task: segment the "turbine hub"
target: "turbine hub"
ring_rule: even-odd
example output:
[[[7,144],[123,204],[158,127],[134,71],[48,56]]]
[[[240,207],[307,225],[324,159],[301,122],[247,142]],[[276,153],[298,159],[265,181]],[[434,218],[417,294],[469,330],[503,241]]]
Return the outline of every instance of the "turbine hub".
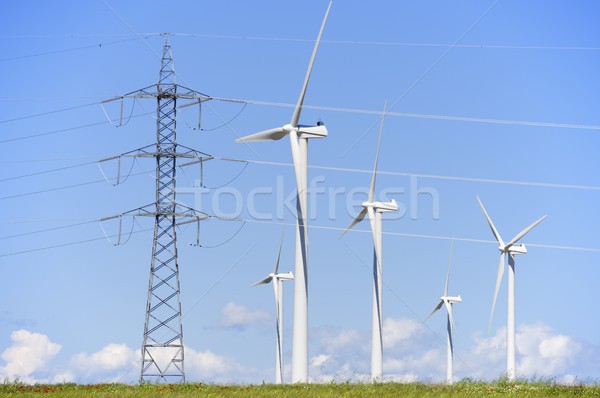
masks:
[[[293,132],[291,131],[295,131],[295,129],[291,124],[287,124],[283,126],[282,129],[288,133]]]

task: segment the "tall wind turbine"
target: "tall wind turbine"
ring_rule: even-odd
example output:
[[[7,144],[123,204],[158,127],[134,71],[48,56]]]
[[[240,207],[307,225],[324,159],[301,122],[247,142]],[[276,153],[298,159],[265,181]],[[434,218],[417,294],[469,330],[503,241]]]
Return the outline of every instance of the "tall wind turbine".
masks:
[[[515,332],[515,303],[514,290],[515,268],[515,255],[528,253],[526,247],[522,244],[515,246],[516,242],[522,238],[546,217],[545,215],[527,227],[519,233],[509,242],[505,244],[484,207],[478,196],[477,198],[478,202],[495,237],[499,244],[498,250],[501,252],[490,319],[489,324],[490,329],[497,297],[504,270],[506,253],[508,253],[508,261],[509,265],[508,272],[507,303],[508,308],[507,323],[507,336],[506,340],[507,350],[507,369],[506,373],[509,380],[515,380],[516,376],[516,355]]]
[[[280,257],[284,234],[282,233],[279,249],[273,272],[263,279],[252,285],[252,287],[263,284],[273,283],[276,311],[276,330],[277,334],[276,349],[276,373],[275,380],[276,384],[282,384],[283,362],[283,281],[295,279],[291,271],[290,272],[283,274],[278,273]]]
[[[295,263],[294,300],[292,359],[292,383],[304,383],[308,382],[308,302],[307,261],[308,246],[307,241],[307,207],[308,171],[307,167],[308,157],[308,139],[327,137],[328,132],[324,124],[319,122],[316,126],[307,126],[298,124],[312,69],[322,35],[331,6],[330,2],[324,17],[317,39],[315,43],[299,98],[289,123],[279,127],[259,132],[236,140],[238,142],[275,141],[289,135],[297,188],[297,221]]]
[[[426,318],[426,320],[430,317],[443,306],[445,306],[447,313],[447,384],[451,385],[453,382],[453,353],[452,330],[456,330],[453,318],[452,306],[453,304],[462,302],[460,295],[456,296],[448,296],[448,286],[451,262],[453,241],[452,240],[448,262],[448,267],[444,292],[437,305]]]
[[[340,238],[353,227],[361,221],[368,213],[374,245],[373,280],[373,301],[372,324],[371,361],[371,377],[372,381],[382,381],[383,377],[383,349],[382,326],[382,217],[382,213],[387,212],[398,211],[398,206],[394,199],[389,202],[374,202],[374,196],[377,168],[380,144],[383,126],[384,117],[386,109],[384,105],[381,121],[377,145],[375,160],[368,200],[362,203],[363,209],[356,217],[340,237]]]

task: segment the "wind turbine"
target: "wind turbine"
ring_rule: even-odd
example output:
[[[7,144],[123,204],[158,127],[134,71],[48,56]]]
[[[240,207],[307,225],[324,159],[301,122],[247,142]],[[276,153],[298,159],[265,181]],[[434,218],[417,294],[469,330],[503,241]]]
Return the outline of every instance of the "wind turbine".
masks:
[[[452,314],[453,304],[462,302],[460,295],[456,296],[448,296],[448,285],[451,262],[453,242],[452,240],[448,262],[448,267],[444,292],[437,305],[426,318],[425,321],[443,306],[445,306],[447,313],[447,384],[451,385],[453,382],[453,352],[452,329],[456,330]]]
[[[276,311],[276,330],[277,334],[276,349],[276,373],[275,380],[276,384],[282,384],[283,362],[283,281],[295,279],[291,271],[283,274],[278,273],[281,251],[284,234],[282,231],[282,235],[278,253],[273,272],[271,273],[265,278],[253,284],[252,287],[264,284],[273,283]]]
[[[506,253],[509,253],[508,260],[509,266],[508,270],[507,303],[508,308],[507,321],[507,336],[506,340],[507,348],[507,369],[506,373],[509,380],[513,381],[516,377],[516,355],[515,332],[515,303],[514,290],[515,268],[515,255],[528,253],[526,247],[522,244],[515,246],[516,242],[522,238],[538,224],[548,216],[545,215],[527,227],[519,233],[509,242],[505,244],[484,207],[478,196],[477,198],[478,202],[495,237],[499,244],[498,250],[501,252],[491,313],[490,316],[489,327],[490,329],[497,297],[504,270]]]
[[[317,38],[315,43],[299,98],[289,123],[282,126],[259,132],[236,140],[238,142],[275,141],[289,135],[297,188],[297,223],[295,261],[294,304],[292,359],[292,382],[308,382],[308,307],[307,256],[308,249],[307,238],[307,208],[308,170],[307,166],[308,158],[308,139],[327,137],[328,132],[324,124],[320,122],[315,126],[307,126],[298,124],[312,69],[322,35],[331,6],[331,1],[326,12]]]
[[[374,202],[374,195],[379,151],[384,119],[386,109],[384,104],[384,109],[382,114],[377,146],[374,166],[369,193],[368,200],[362,203],[363,209],[356,217],[340,237],[344,236],[350,229],[363,220],[368,213],[374,245],[373,280],[373,301],[372,324],[371,361],[371,377],[372,381],[382,381],[383,377],[383,350],[382,327],[382,219],[382,213],[387,212],[398,211],[398,206],[394,199],[389,202]]]

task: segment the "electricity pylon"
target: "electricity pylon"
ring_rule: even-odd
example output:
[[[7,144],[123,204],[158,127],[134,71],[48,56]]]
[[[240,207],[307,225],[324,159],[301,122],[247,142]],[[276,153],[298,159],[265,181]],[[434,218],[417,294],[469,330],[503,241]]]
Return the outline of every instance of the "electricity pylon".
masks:
[[[149,98],[157,100],[156,131],[156,143],[103,161],[124,157],[147,157],[154,158],[156,162],[156,194],[154,203],[117,216],[107,217],[101,221],[126,216],[140,217],[140,216],[154,217],[154,232],[145,321],[142,348],[142,365],[140,375],[140,383],[149,382],[165,382],[172,383],[185,382],[183,332],[176,228],[179,224],[199,221],[208,217],[203,212],[176,203],[176,170],[178,158],[187,158],[188,162],[180,166],[203,162],[212,158],[201,152],[179,145],[176,140],[176,128],[177,100],[182,99],[201,103],[210,100],[209,96],[176,84],[171,47],[167,37],[164,44],[158,83],[128,94],[104,102],[128,98]],[[177,219],[182,217],[188,219],[178,223]]]

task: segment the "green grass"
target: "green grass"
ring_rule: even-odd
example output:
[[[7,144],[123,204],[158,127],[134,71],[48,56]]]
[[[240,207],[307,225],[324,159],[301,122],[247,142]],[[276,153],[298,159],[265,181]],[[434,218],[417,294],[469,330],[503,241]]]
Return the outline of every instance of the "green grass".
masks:
[[[107,384],[81,385],[71,383],[51,385],[29,385],[17,382],[0,384],[0,397],[48,397],[52,396],[69,397],[142,397],[146,398],[157,397],[310,397],[372,397],[376,398],[395,397],[497,397],[509,396],[528,397],[600,397],[600,385],[562,385],[549,381],[509,382],[505,380],[490,382],[461,381],[452,386],[440,384],[412,383],[383,383],[371,384],[349,383],[313,384],[300,384],[279,386],[267,384],[259,385],[218,385],[197,383],[179,384],[149,384],[141,385]]]

